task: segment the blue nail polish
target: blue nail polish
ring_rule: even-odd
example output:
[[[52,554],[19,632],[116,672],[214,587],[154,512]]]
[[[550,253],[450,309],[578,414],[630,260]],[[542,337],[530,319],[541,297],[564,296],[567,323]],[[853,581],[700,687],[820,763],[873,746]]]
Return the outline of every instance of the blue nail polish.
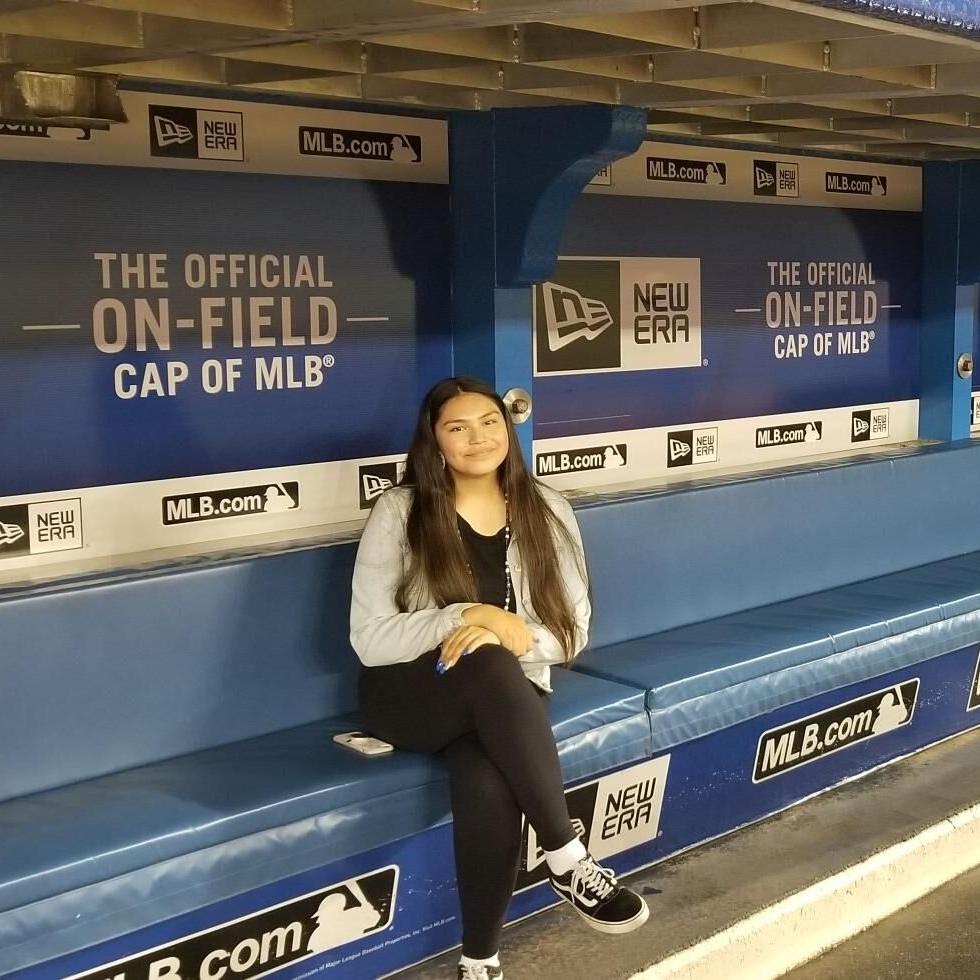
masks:
[[[436,664],[436,669],[437,673],[441,674],[445,673],[447,669],[447,665],[439,659]]]

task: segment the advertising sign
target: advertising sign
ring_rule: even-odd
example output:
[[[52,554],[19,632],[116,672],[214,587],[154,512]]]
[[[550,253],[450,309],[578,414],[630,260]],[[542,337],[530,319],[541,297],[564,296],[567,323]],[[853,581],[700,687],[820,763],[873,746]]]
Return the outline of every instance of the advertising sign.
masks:
[[[921,169],[909,166],[849,164],[816,158],[774,158],[746,151],[647,142],[635,155],[610,166],[610,183],[593,183],[571,213],[553,276],[533,289],[535,471],[563,489],[604,486],[672,475],[702,475],[796,458],[877,448],[918,438]],[[779,202],[778,216],[766,205]]]
[[[75,561],[361,519],[374,490],[362,482],[360,466],[395,466],[408,444],[420,395],[450,370],[448,193],[441,163],[446,124],[431,120],[126,93],[130,123],[68,142],[47,131],[0,133],[0,155],[101,164],[0,162],[6,207],[0,243],[6,275],[0,325],[0,460],[0,579],[28,565]],[[268,137],[261,123],[269,113],[294,133],[274,161],[260,151]],[[321,132],[326,164],[302,162],[318,143],[300,140],[303,127]],[[369,173],[385,180],[349,179]]]

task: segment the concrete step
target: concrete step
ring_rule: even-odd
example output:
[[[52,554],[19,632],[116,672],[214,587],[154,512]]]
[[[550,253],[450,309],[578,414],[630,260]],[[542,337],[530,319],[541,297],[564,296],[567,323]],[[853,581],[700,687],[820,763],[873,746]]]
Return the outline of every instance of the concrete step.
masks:
[[[650,902],[649,924],[627,937],[609,937],[590,930],[568,909],[557,906],[506,929],[501,952],[507,980],[628,980],[763,980],[778,977],[980,862],[980,729],[974,729],[850,781],[768,819],[653,866],[626,879]],[[406,970],[399,977],[420,980],[455,977],[456,951]]]

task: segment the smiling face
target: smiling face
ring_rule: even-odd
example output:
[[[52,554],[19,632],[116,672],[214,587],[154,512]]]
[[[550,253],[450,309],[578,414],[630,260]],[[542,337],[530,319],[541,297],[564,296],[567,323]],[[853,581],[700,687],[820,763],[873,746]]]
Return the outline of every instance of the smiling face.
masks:
[[[494,472],[506,458],[509,447],[507,426],[496,403],[484,395],[465,391],[444,402],[434,428],[435,439],[450,471],[464,477],[479,477]]]

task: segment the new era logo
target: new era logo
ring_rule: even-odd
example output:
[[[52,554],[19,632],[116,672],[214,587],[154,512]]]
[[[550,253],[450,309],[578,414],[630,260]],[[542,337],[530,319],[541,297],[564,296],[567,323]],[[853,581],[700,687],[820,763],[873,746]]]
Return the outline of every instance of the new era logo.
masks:
[[[577,258],[560,260],[551,280],[534,287],[535,375],[622,370],[631,371],[701,366],[701,281],[700,258],[666,257]]]
[[[244,161],[244,130],[243,113],[172,105],[149,105],[149,123],[150,151],[152,156],[188,159]]]
[[[860,410],[852,412],[852,423],[851,442],[878,440],[887,438],[889,434],[889,409],[885,407],[871,410]]]
[[[362,474],[362,484],[364,496],[366,500],[370,501],[381,495],[384,491],[395,485],[392,480],[384,477],[369,473]]]
[[[754,193],[760,196],[799,197],[799,164],[781,161],[753,160],[753,175]]]
[[[668,465],[675,465],[679,462],[692,454],[692,448],[689,442],[675,438],[668,438],[669,456]]]
[[[667,439],[667,468],[679,466],[713,462],[718,461],[718,427],[704,428],[669,432]]]
[[[548,345],[550,352],[558,351],[579,339],[592,340],[600,335],[615,322],[607,305],[600,300],[587,297],[574,289],[551,282],[544,282],[541,287],[544,301]]]
[[[26,532],[23,528],[16,524],[0,522],[0,546],[10,545],[16,542],[25,536]]]
[[[83,546],[81,503],[80,498],[63,498],[54,500],[39,501],[0,508],[0,559],[79,549]]]
[[[191,142],[195,139],[195,134],[190,128],[162,115],[158,115],[153,119],[157,142],[160,147],[165,147],[175,144],[183,144]]]
[[[359,466],[359,503],[360,509],[369,509],[377,498],[381,496],[386,490],[398,484],[403,476],[405,468],[405,461],[393,461],[385,463],[367,464]]]

